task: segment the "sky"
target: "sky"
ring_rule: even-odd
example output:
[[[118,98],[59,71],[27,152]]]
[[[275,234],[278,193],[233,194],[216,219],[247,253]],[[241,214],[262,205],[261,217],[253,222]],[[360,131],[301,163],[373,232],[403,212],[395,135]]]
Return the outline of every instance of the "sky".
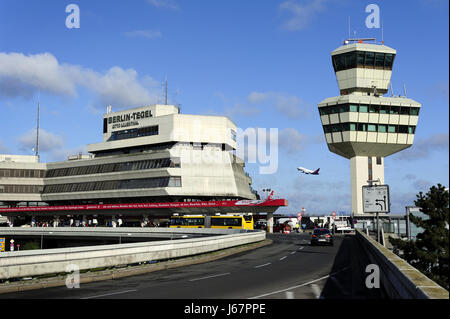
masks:
[[[353,37],[374,37],[397,50],[392,79],[394,95],[402,95],[404,83],[409,97],[422,104],[414,146],[385,159],[385,181],[390,187],[391,213],[404,213],[406,205],[413,205],[419,191],[426,193],[431,186],[439,183],[449,186],[449,19],[448,0],[377,1],[345,0],[214,0],[143,0],[121,1],[85,0],[0,0],[0,154],[34,154],[37,105],[39,99],[41,108],[40,155],[43,162],[63,161],[70,155],[86,151],[86,145],[102,141],[102,119],[108,105],[112,105],[113,111],[164,102],[163,83],[167,77],[169,104],[181,105],[181,113],[228,116],[242,131],[249,128],[278,129],[278,169],[272,174],[260,174],[261,163],[247,163],[245,170],[252,176],[254,189],[261,193],[264,188],[273,188],[276,197],[289,199],[289,206],[278,212],[295,215],[303,206],[308,214],[351,212],[350,185],[350,161],[330,152],[326,145],[317,106],[325,98],[340,95],[330,58],[331,51],[339,47],[349,34]],[[365,9],[370,3],[379,6],[383,28],[367,28],[366,19],[371,13]],[[75,3],[79,9],[79,28],[68,28],[66,20],[73,24],[73,11],[66,12],[66,7]],[[302,175],[295,169],[299,166],[321,170],[319,176]]]

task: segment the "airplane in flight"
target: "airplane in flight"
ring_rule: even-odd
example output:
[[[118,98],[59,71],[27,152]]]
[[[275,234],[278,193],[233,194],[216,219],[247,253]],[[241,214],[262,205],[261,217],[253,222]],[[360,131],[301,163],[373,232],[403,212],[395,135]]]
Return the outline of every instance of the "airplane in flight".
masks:
[[[305,174],[315,175],[319,175],[319,172],[320,168],[318,168],[318,169],[314,171],[301,167],[296,168],[301,172]]]

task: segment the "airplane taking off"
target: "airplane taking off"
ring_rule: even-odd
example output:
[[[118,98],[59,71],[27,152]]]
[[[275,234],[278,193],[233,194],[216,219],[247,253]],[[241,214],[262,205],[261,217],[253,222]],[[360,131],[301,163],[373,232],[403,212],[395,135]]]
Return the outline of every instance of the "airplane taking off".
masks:
[[[318,169],[314,171],[301,167],[296,168],[301,172],[305,174],[318,175],[319,175],[319,172],[320,168],[318,168]]]

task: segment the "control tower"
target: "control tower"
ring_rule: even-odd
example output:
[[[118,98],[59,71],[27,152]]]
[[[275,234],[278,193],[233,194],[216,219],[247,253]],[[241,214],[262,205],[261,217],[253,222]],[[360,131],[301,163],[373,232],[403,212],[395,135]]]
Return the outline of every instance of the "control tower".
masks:
[[[370,181],[377,181],[381,185],[385,183],[384,174],[384,158],[410,147],[413,143],[420,110],[421,104],[404,96],[382,96],[388,92],[394,62],[397,51],[387,46],[374,43],[366,43],[376,39],[351,39],[345,41],[343,45],[332,52],[332,62],[340,91],[340,96],[327,98],[318,105],[322,124],[329,150],[350,160],[351,173],[352,215],[356,216],[363,214],[362,186],[368,185]]]

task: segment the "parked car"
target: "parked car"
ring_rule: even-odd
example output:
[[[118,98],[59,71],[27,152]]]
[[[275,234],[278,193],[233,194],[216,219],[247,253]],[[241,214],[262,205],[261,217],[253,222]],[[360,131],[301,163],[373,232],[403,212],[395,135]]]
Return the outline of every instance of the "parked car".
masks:
[[[334,245],[334,239],[333,235],[329,229],[325,228],[315,228],[313,232],[311,238],[311,246],[312,246],[320,244],[328,244],[332,246]]]

